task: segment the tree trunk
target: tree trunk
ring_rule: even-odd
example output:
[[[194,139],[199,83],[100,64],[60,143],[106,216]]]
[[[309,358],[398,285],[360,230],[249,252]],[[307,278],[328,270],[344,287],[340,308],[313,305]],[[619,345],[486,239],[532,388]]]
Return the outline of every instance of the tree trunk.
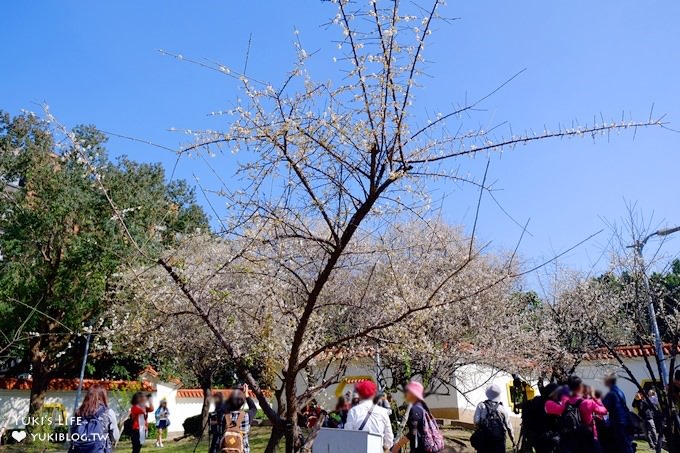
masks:
[[[29,358],[31,365],[31,370],[32,380],[30,392],[29,407],[29,417],[38,417],[43,408],[48,387],[50,382],[50,378],[45,368],[44,362],[42,359],[44,354],[41,348],[40,341],[40,337],[33,337],[29,343]],[[35,428],[37,423],[29,423],[25,428],[30,433]]]
[[[210,384],[202,383],[201,387],[203,392],[203,402],[201,412],[201,430],[199,436],[204,436],[208,425],[208,420],[209,416],[212,393]]]
[[[283,429],[279,426],[275,425],[272,427],[272,431],[266,447],[265,449],[265,453],[277,453],[280,441],[284,438],[285,434],[285,429]]]
[[[49,378],[41,373],[34,373],[32,376],[32,382],[30,392],[30,397],[29,416],[36,416],[39,414],[43,407],[49,383]]]
[[[45,365],[43,359],[44,354],[42,350],[40,337],[32,337],[29,343],[29,359],[31,366],[31,374],[32,380],[30,398],[29,415],[33,416],[40,412],[43,406],[49,380],[45,369]]]
[[[297,389],[295,375],[292,376],[294,377],[286,376],[287,380],[285,383],[285,398],[286,402],[285,419],[285,442],[286,444],[285,453],[294,453],[296,450],[298,428],[297,423],[298,406],[297,395]]]
[[[285,453],[295,453],[296,436],[297,428],[296,423],[288,421],[286,421],[285,444]]]

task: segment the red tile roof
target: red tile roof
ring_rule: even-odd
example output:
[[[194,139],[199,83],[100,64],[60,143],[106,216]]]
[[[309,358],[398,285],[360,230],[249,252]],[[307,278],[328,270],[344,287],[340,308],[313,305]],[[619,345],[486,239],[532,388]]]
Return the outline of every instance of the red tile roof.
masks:
[[[176,395],[177,399],[186,398],[203,399],[203,390],[194,388],[192,389],[178,389]],[[212,393],[212,397],[220,393],[221,393],[224,398],[229,398],[232,392],[232,389],[214,389]],[[268,398],[272,396],[273,392],[267,389],[263,389],[263,394]],[[251,389],[249,392],[249,396],[254,398],[255,396]]]
[[[183,398],[203,398],[203,391],[200,389],[179,389],[177,392],[176,396],[178,399]]]
[[[179,389],[177,392],[177,399],[184,398],[192,398],[203,399],[203,389]],[[217,389],[212,391],[212,397],[220,393],[222,394],[224,398],[228,398],[231,394],[232,390],[230,389]]]
[[[159,377],[159,373],[152,367],[149,365],[147,365],[140,374],[140,375],[147,374],[152,377],[156,378]]]
[[[147,382],[116,380],[103,381],[90,379],[83,380],[83,388],[87,389],[91,386],[97,384],[104,386],[108,390],[141,390],[150,392],[156,390],[152,383]],[[31,390],[32,379],[0,378],[0,389],[9,390]],[[74,391],[78,389],[79,379],[52,379],[47,390],[58,391]]]
[[[618,346],[614,348],[616,354],[625,359],[626,358],[651,357],[655,356],[655,347],[652,345],[644,345],[643,347],[639,346]],[[599,348],[586,355],[585,360],[605,360],[614,359],[614,355],[606,348]],[[668,344],[663,345],[664,352],[667,356],[671,354],[672,345]]]

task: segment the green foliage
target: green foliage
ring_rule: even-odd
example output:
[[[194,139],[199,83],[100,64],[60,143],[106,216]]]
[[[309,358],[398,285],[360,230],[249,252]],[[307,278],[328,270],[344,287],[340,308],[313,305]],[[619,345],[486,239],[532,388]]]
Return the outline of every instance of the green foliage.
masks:
[[[264,412],[261,408],[258,408],[256,412],[255,419],[258,420],[266,420],[267,418],[266,414]]]
[[[671,263],[670,270],[664,273],[654,273],[650,278],[650,285],[655,295],[655,299],[657,314],[661,314],[658,318],[659,327],[664,340],[670,342],[674,342],[678,333],[677,324],[677,319],[680,319],[680,260],[676,259]]]
[[[92,126],[79,126],[68,132],[68,139],[53,129],[52,125],[30,114],[13,118],[0,111],[0,174],[6,184],[0,200],[0,249],[4,258],[0,261],[0,330],[5,334],[0,345],[0,355],[27,358],[33,375],[48,381],[51,377],[73,374],[81,355],[68,351],[82,345],[83,325],[92,320],[96,329],[103,323],[100,317],[105,308],[105,300],[112,278],[122,265],[133,263],[140,258],[130,238],[125,235],[111,205],[111,199],[125,221],[127,231],[151,259],[180,235],[209,227],[207,218],[196,203],[193,190],[184,181],[166,182],[162,165],[138,163],[124,157],[113,163],[106,158],[105,137]],[[106,181],[107,193],[101,189],[98,179]]]

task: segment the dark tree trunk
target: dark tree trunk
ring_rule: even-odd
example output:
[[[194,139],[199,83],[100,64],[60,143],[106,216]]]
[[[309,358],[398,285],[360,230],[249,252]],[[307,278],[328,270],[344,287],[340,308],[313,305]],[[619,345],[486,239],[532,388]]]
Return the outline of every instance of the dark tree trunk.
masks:
[[[277,425],[272,426],[272,431],[266,447],[265,449],[265,453],[277,453],[280,442],[285,436],[285,429]]]
[[[286,403],[285,412],[285,453],[294,453],[296,450],[296,445],[298,436],[297,433],[299,432],[297,424],[298,407],[297,394],[297,388],[294,376],[291,380],[290,377],[285,384],[285,399]]]
[[[44,353],[41,348],[41,341],[40,337],[33,337],[29,343],[29,360],[31,364],[31,372],[32,380],[30,392],[29,407],[29,417],[37,417],[42,410],[50,381],[50,376],[45,368],[45,364],[43,359]],[[30,433],[36,427],[34,423],[29,423],[26,428]]]
[[[206,384],[205,382],[201,385],[203,393],[203,402],[201,412],[201,432],[198,434],[201,436],[205,435],[208,423],[212,393],[210,384]]]
[[[34,373],[32,376],[32,382],[30,392],[30,397],[29,416],[37,416],[41,411],[43,407],[49,383],[49,378],[41,373]]]

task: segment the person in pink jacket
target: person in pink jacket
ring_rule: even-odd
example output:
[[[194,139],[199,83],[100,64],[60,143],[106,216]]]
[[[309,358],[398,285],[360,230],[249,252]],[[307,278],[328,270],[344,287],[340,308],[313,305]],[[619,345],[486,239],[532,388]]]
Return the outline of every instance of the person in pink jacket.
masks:
[[[582,380],[577,376],[570,376],[567,384],[570,394],[562,396],[559,401],[548,400],[545,405],[545,410],[547,414],[560,417],[564,414],[568,407],[577,408],[578,412],[578,420],[582,426],[573,433],[562,433],[561,447],[563,452],[570,452],[587,453],[599,451],[597,437],[597,433],[595,427],[594,415],[599,415],[603,416],[607,414],[607,410],[600,400],[587,398],[583,395],[584,387]]]

